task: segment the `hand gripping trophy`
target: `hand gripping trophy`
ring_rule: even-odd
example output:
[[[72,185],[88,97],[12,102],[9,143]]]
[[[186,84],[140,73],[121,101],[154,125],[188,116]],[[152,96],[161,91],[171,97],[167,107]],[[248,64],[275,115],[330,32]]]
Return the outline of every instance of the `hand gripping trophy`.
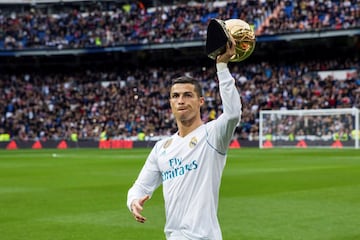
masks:
[[[255,34],[253,30],[248,23],[240,19],[236,19],[222,20],[214,18],[210,20],[207,30],[206,49],[206,53],[209,58],[214,59],[219,55],[226,51],[226,45],[230,38],[230,34],[234,38],[236,45],[236,54],[231,58],[230,62],[239,62],[244,60],[250,56],[254,50],[256,41]]]

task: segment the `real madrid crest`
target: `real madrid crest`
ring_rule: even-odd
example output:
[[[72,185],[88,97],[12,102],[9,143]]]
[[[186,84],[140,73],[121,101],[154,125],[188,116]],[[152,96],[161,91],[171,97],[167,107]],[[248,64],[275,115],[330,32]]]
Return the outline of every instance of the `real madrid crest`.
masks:
[[[194,137],[190,140],[189,145],[190,146],[188,147],[193,148],[197,145],[197,139],[198,138]]]
[[[166,141],[163,146],[164,149],[168,148],[171,144],[172,143],[172,139],[170,139]]]

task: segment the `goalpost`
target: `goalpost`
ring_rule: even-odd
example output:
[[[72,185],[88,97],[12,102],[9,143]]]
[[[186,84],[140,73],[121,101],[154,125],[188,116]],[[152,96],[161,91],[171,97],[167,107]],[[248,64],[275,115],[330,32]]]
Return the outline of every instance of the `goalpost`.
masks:
[[[260,111],[259,122],[259,148],[286,147],[312,147],[339,148],[346,147],[359,149],[359,143],[360,135],[359,126],[360,117],[359,109],[355,108],[345,108],[341,109],[322,109],[300,110],[264,110]]]

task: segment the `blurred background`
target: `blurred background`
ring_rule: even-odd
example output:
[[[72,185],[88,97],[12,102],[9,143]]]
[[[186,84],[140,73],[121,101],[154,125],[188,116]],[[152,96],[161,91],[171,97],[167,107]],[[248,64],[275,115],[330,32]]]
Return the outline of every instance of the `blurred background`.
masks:
[[[256,46],[252,55],[243,62],[229,64],[243,101],[243,113],[241,122],[236,130],[236,139],[257,143],[258,139],[260,110],[284,110],[346,108],[360,107],[360,61],[360,0],[317,0],[311,1],[297,0],[289,1],[267,0],[209,1],[117,1],[17,0],[7,1],[1,0],[0,8],[0,141],[32,142],[37,141],[71,141],[128,140],[133,141],[156,140],[177,130],[168,103],[168,87],[174,77],[186,74],[195,77],[203,84],[206,101],[202,114],[203,122],[214,120],[223,111],[219,96],[214,62],[205,55],[206,29],[211,18],[227,19],[238,18],[247,21],[253,28],[256,34]]]

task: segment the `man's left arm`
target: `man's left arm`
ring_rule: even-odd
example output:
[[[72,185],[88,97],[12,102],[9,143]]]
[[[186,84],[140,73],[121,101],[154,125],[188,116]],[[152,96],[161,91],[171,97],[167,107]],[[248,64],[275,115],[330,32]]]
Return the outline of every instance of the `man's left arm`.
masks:
[[[218,141],[219,147],[223,150],[227,150],[229,144],[233,136],[236,127],[240,121],[241,117],[242,107],[240,96],[235,84],[235,81],[230,72],[228,68],[226,63],[216,63],[217,70],[217,74],[219,81],[219,85],[220,95],[222,100],[223,112],[217,120],[216,124],[216,128],[219,129],[219,133],[220,133]]]
[[[239,93],[236,87],[235,80],[232,76],[228,67],[228,64],[231,58],[235,53],[235,43],[233,38],[231,38],[231,42],[228,43],[225,53],[222,54],[217,57],[216,62],[217,78],[218,76],[220,94],[222,101],[223,108],[223,112],[216,121],[215,128],[215,142],[217,150],[221,152],[225,153],[229,146],[231,140],[233,136],[235,129],[241,118],[241,101]]]

